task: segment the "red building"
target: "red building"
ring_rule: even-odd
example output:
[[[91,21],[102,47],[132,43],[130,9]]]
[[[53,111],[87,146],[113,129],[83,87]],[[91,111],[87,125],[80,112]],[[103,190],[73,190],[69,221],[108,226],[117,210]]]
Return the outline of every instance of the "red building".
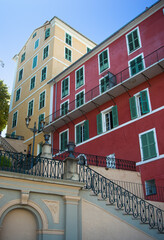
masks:
[[[134,19],[77,61],[49,82],[51,87],[52,113],[46,120],[47,124],[46,128],[52,135],[53,149],[65,150],[69,141],[75,141],[77,152],[93,154],[107,157],[107,167],[116,167],[115,163],[112,159],[123,159],[136,162],[138,169],[141,173],[143,183],[148,189],[146,194],[148,195],[156,192],[156,187],[160,186],[164,187],[164,128],[163,124],[164,120],[164,72],[164,1],[159,1]]]

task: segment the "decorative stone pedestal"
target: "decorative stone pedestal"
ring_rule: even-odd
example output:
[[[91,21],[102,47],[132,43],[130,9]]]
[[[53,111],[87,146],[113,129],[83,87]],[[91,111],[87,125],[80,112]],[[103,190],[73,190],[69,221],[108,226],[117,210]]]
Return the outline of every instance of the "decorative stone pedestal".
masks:
[[[79,174],[77,172],[77,163],[79,160],[79,159],[68,157],[64,160],[65,165],[64,163],[64,174],[63,179],[70,180],[74,180],[79,181]]]
[[[51,145],[51,144],[44,143],[42,148],[42,152],[41,157],[45,158],[49,158],[52,159]]]

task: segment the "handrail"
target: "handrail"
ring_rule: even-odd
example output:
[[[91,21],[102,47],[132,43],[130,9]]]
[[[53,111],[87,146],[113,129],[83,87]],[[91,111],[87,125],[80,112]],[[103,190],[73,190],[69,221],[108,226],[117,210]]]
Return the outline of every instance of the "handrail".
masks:
[[[46,177],[50,178],[61,179],[63,178],[64,168],[64,162],[60,160],[57,160],[45,158],[38,156],[32,156],[28,154],[17,153],[0,150],[0,170],[5,171],[19,173],[27,174],[29,175]]]
[[[160,61],[160,60],[164,58],[164,46],[163,46],[158,49],[154,51],[141,59],[144,59],[145,61],[145,66],[146,66],[143,70],[147,69],[149,67],[155,63]],[[130,66],[126,68],[118,73],[114,74],[115,75],[111,74],[112,76],[113,77],[109,77],[109,83],[110,87],[108,90],[121,83],[122,83],[130,77]],[[62,113],[61,108],[57,110],[45,118],[45,121],[46,125],[47,125],[64,116],[65,115],[69,114],[71,112],[75,109],[76,109],[76,99],[71,102],[69,102],[68,111],[66,114],[62,115]],[[96,97],[105,93],[106,91],[104,93],[100,93],[100,84],[90,90],[84,94],[85,96],[85,102],[83,105],[92,100]],[[105,73],[108,74],[108,71]]]
[[[85,183],[85,188],[88,189],[92,190],[95,195],[100,195],[103,200],[108,200],[110,205],[116,203],[117,208],[120,209],[124,209],[125,213],[128,214],[132,214],[134,218],[140,218],[141,223],[148,223],[151,229],[157,227],[159,232],[162,233],[164,232],[164,211],[132,193],[126,189],[122,187],[116,183],[110,180],[98,173],[92,169],[86,166],[79,165],[79,169],[78,167],[80,177],[78,181]]]
[[[106,161],[107,157],[106,156],[102,156],[85,153],[79,152],[77,152],[75,150],[74,155],[77,158],[79,158],[79,160],[84,162],[84,164],[91,165],[95,166],[106,167]],[[120,169],[124,170],[137,171],[136,168],[136,163],[133,161],[121,159],[115,158],[111,158],[111,166],[108,167],[111,168]],[[58,149],[52,149],[54,159],[58,159],[59,158],[64,160],[67,156],[68,158],[69,153],[67,149],[64,151],[62,151]]]

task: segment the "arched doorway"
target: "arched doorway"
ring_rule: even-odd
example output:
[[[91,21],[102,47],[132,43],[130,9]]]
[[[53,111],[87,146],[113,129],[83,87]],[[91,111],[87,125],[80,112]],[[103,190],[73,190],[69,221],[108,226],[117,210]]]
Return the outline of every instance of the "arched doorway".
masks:
[[[11,210],[5,217],[3,221],[0,240],[1,239],[2,240],[35,240],[37,239],[37,235],[36,231],[37,229],[37,225],[35,217],[30,211],[24,209],[18,208],[17,209]]]

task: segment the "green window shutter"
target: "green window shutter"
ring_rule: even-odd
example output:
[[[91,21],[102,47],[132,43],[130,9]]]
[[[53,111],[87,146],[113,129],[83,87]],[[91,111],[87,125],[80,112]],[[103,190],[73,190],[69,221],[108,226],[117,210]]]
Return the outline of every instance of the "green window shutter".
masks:
[[[146,91],[141,91],[140,94],[141,101],[142,113],[145,113],[143,114],[150,112],[148,100],[147,91],[145,90]]]
[[[142,150],[143,154],[143,160],[146,160],[157,156],[155,141],[154,135],[154,131],[150,131],[152,132],[149,132],[145,134],[141,135]]]
[[[64,151],[67,147],[67,130],[65,133],[64,131],[61,135],[61,150]]]
[[[154,131],[152,131],[147,134],[148,135],[149,149],[150,154],[150,158],[156,157],[157,155],[155,141],[154,135]]]
[[[42,131],[41,130],[41,121],[45,120],[44,119],[44,114],[40,114],[39,116],[38,127],[38,132]]]
[[[118,116],[117,105],[115,105],[112,109],[112,117],[113,123],[113,127],[117,127],[119,124],[118,120]]]
[[[102,132],[102,114],[101,113],[97,115],[97,134],[101,134]]]
[[[84,140],[90,139],[89,138],[89,122],[87,119],[84,123]]]
[[[81,125],[77,125],[79,126],[76,126],[76,144],[80,143],[81,141]]]
[[[137,114],[136,101],[134,96],[129,99],[130,107],[131,119],[133,119],[137,118]]]

